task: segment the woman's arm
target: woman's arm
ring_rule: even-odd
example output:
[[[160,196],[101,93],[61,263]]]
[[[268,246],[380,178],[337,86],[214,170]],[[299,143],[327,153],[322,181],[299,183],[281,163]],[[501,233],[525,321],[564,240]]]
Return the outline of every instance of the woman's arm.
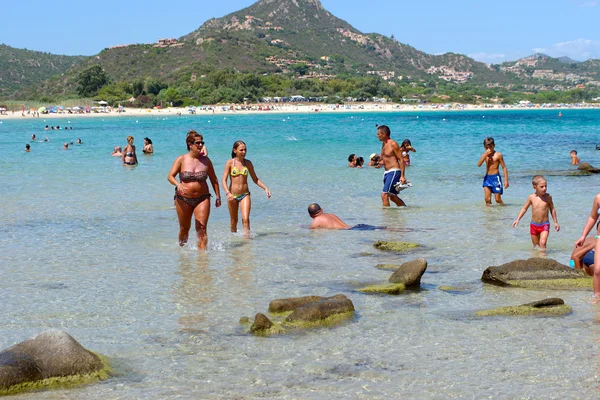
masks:
[[[589,216],[584,227],[582,234],[579,239],[575,243],[576,248],[580,246],[584,243],[586,237],[592,229],[598,218],[598,211],[600,204],[600,194],[597,194],[594,198],[593,205]]]
[[[228,178],[230,175],[232,164],[232,159],[231,159],[226,162],[222,178],[222,185],[225,191],[226,196],[228,199],[232,199],[233,197],[228,184],[227,182]]]
[[[207,173],[216,196],[217,196],[215,200],[215,206],[220,208],[221,204],[221,196],[218,179],[217,179],[212,162],[207,157],[208,163],[208,169]]]
[[[183,158],[183,156],[179,156],[174,162],[168,176],[168,180],[172,185],[176,186],[178,194],[182,194],[184,192],[183,188],[177,180],[176,177],[179,172],[180,172]]]
[[[270,191],[258,177],[255,172],[252,162],[250,160],[246,160],[248,170],[251,177],[254,183],[263,189],[266,193],[268,198],[272,197],[271,196],[271,192]]]

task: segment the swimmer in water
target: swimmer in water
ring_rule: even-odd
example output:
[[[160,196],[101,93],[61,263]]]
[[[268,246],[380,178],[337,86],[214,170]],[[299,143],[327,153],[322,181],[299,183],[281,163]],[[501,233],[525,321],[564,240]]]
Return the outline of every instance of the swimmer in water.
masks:
[[[338,216],[334,214],[324,213],[324,212],[318,203],[313,203],[308,206],[308,214],[313,220],[310,229],[322,229],[345,230],[370,230],[387,229],[387,227],[381,226],[375,226],[363,224],[359,224],[352,227],[343,222]]]

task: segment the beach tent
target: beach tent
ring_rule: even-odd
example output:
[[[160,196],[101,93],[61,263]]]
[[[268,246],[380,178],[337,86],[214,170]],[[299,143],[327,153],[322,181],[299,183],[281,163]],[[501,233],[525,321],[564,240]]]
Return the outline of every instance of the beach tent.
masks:
[[[104,101],[98,101],[97,104],[102,105],[108,105],[108,102]]]

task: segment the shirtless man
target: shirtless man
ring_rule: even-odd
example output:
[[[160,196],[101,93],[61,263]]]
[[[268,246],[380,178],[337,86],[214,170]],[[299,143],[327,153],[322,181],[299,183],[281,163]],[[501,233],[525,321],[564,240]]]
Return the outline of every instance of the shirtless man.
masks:
[[[313,203],[308,206],[308,213],[313,220],[310,229],[323,229],[346,230],[371,231],[376,230],[388,230],[400,232],[405,232],[405,229],[390,229],[384,226],[376,226],[364,224],[358,224],[352,227],[343,222],[339,217],[333,214],[324,213],[320,205],[316,203]]]
[[[493,138],[488,137],[482,142],[485,150],[477,164],[479,168],[485,160],[486,166],[486,174],[483,181],[484,199],[487,206],[491,206],[491,194],[494,192],[496,204],[504,205],[500,196],[503,194],[503,186],[499,171],[500,165],[504,172],[504,176],[505,180],[504,184],[504,188],[509,188],[508,173],[502,154],[499,152],[495,151],[495,143]]]
[[[405,169],[405,163],[398,143],[390,138],[390,129],[385,124],[377,127],[377,134],[378,140],[382,142],[381,161],[384,167],[385,171],[383,180],[384,184],[383,190],[381,195],[383,206],[390,207],[390,200],[398,206],[406,206],[405,202],[398,197],[398,191],[393,187],[399,181],[406,184]]]

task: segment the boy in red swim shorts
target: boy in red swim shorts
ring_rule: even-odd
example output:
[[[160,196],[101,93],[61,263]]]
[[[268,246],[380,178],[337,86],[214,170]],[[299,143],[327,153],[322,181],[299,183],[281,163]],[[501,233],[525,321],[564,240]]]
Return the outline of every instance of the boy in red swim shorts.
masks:
[[[553,203],[551,195],[547,193],[547,181],[542,175],[535,175],[532,180],[533,187],[535,191],[533,194],[529,195],[525,204],[521,210],[517,218],[512,225],[514,229],[530,206],[532,207],[532,216],[530,226],[530,232],[531,238],[534,248],[538,247],[542,249],[546,249],[547,241],[550,229],[550,225],[548,215],[550,213],[554,223],[555,230],[558,232],[561,229],[558,223],[556,210]]]

